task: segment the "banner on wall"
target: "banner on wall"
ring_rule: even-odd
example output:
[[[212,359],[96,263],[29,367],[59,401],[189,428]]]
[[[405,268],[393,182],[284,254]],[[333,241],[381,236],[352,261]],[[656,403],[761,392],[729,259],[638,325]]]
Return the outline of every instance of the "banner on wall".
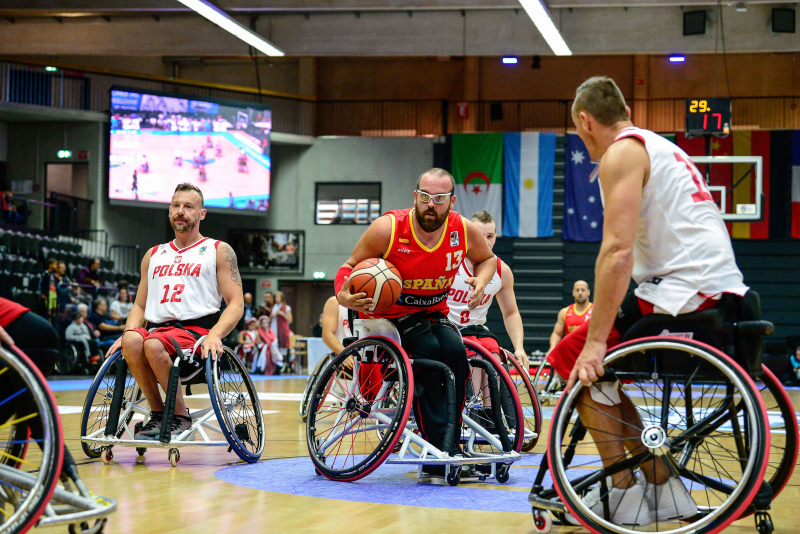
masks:
[[[525,132],[504,134],[504,175],[505,200],[503,226],[503,234],[507,237],[540,238],[553,236],[553,192],[556,134],[552,133]]]
[[[791,197],[791,237],[796,238],[800,238],[800,130],[794,130],[792,133],[792,174]]]
[[[452,139],[452,173],[456,183],[455,193],[456,197],[455,209],[466,218],[471,218],[474,213],[486,209],[497,222],[497,234],[501,235],[503,216],[503,133],[489,133],[487,134],[453,134]]]
[[[598,175],[599,165],[591,161],[587,150],[583,142],[578,135],[569,133],[566,140],[565,196],[562,238],[566,240],[595,242],[602,241],[603,217],[603,212]]]

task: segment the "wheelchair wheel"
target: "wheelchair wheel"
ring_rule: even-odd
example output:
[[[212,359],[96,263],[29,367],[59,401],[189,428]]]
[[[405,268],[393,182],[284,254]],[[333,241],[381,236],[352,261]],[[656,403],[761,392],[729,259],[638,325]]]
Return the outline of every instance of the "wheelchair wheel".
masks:
[[[528,371],[522,367],[513,354],[503,349],[501,356],[501,362],[508,372],[512,366],[516,371],[516,375],[510,375],[512,380],[515,385],[522,407],[525,426],[525,431],[521,451],[524,452],[530,452],[537,444],[541,430],[541,423],[542,421],[541,410],[537,393],[530,379],[530,375]]]
[[[794,409],[785,389],[777,378],[767,367],[763,366],[764,376],[756,383],[767,410],[771,437],[769,461],[764,479],[771,484],[773,501],[779,495],[791,477],[797,461],[799,442],[800,438],[797,419]]]
[[[116,366],[119,362],[123,362],[122,353],[120,349],[104,361],[93,380],[84,403],[81,419],[81,436],[87,436],[105,429],[109,415],[116,379]],[[137,393],[135,401],[132,396],[136,383],[129,369],[126,374],[122,411],[134,400],[137,404],[146,402],[143,398],[140,390],[136,388]],[[100,458],[104,446],[81,442],[82,450],[88,458]],[[120,419],[116,437],[120,438],[129,427],[134,412],[130,412],[124,421]]]
[[[77,349],[74,345],[67,343],[61,347],[57,361],[56,360],[55,371],[60,375],[69,375],[74,371],[78,363],[78,353]]]
[[[333,356],[332,354],[328,354],[319,361],[313,370],[308,379],[304,389],[299,410],[301,418],[304,422],[307,420],[309,400],[318,380],[320,374],[328,364]]]
[[[510,450],[500,450],[478,436],[471,436],[471,429],[462,424],[462,440],[467,442],[470,452],[476,452],[480,454],[498,454],[512,451],[521,452],[524,435],[524,417],[516,386],[500,361],[478,343],[465,338],[463,342],[466,348],[470,362],[470,377],[467,383],[467,395],[465,409],[471,419],[495,436],[506,434],[510,442]],[[496,390],[499,395],[499,408],[491,400],[492,388],[489,383],[493,373],[496,386]],[[488,371],[478,366],[475,359],[485,361],[495,373]],[[495,414],[499,415],[501,428],[497,426]],[[502,443],[503,438],[499,437]]]
[[[540,383],[545,367],[547,367],[545,361],[542,362],[537,369],[532,384],[537,393],[541,405],[546,405],[550,403],[550,401],[556,399],[561,390],[560,384],[557,379],[555,370],[549,365],[550,371],[544,380],[545,383],[543,387],[540,387]]]
[[[391,453],[401,438],[411,410],[410,398],[414,387],[411,365],[405,352],[394,342],[385,338],[375,337],[362,339],[348,346],[323,369],[314,389],[309,406],[306,428],[309,453],[318,472],[330,480],[353,481],[365,477],[377,468]],[[351,379],[343,363],[351,355],[355,361]]]
[[[63,435],[54,397],[42,375],[33,363],[20,350],[0,348],[0,403],[0,438],[6,445],[6,454],[11,447],[21,455],[13,457],[4,456],[0,464],[0,508],[3,532],[24,533],[36,524],[48,504],[57,484],[61,469],[64,452]]]
[[[253,463],[259,460],[265,445],[265,436],[263,414],[255,388],[248,372],[241,361],[228,347],[224,347],[224,352],[215,359],[210,358],[206,359],[206,377],[212,405],[224,436],[236,454],[245,462]]]
[[[618,346],[605,359],[604,366],[626,385],[618,403],[608,398],[615,391],[599,382],[591,385],[597,398],[607,398],[614,405],[604,406],[591,401],[587,389],[579,383],[559,400],[554,412],[549,435],[547,457],[556,491],[574,518],[592,532],[617,534],[647,531],[678,533],[714,533],[722,530],[743,512],[759,488],[765,472],[770,441],[763,402],[749,376],[729,357],[707,345],[689,340],[653,337],[635,340]],[[673,479],[660,489],[662,500],[656,511],[649,510],[647,492],[653,493],[653,480],[649,474],[654,469],[662,474],[673,473]],[[612,486],[610,476],[624,473],[623,480]],[[606,450],[606,463],[598,457],[600,447]]]

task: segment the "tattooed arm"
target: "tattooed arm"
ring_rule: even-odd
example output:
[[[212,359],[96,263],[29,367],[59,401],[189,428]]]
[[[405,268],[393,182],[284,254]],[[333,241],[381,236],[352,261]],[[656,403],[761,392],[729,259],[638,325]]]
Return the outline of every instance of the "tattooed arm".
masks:
[[[241,278],[235,253],[230,245],[220,241],[216,251],[217,257],[217,281],[227,306],[216,325],[210,330],[207,337],[202,346],[203,359],[210,353],[213,358],[222,352],[222,344],[221,340],[231,332],[242,317],[244,309],[244,303]]]

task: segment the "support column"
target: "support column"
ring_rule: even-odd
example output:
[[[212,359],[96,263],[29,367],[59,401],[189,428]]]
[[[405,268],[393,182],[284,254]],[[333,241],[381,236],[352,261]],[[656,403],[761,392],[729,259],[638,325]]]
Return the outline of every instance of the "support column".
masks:
[[[638,54],[633,56],[633,75],[634,81],[633,92],[634,104],[631,108],[633,121],[636,126],[643,128],[648,128],[648,104],[647,99],[649,95],[649,56]]]

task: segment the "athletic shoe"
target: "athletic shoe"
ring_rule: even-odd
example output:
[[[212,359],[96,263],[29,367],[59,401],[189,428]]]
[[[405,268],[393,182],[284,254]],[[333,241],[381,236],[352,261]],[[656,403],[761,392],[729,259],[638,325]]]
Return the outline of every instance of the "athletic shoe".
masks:
[[[190,429],[192,425],[192,421],[190,417],[179,415],[175,415],[172,422],[171,437],[171,441],[175,441],[185,431]],[[193,436],[189,438],[189,442],[193,440]]]
[[[612,487],[611,477],[607,477],[608,489],[608,505],[609,511],[612,515],[610,519],[611,523],[623,526],[645,526],[651,523],[649,506],[645,498],[645,493],[643,488],[637,484],[626,489]],[[601,487],[598,485],[588,492],[582,499],[583,504],[599,517],[604,518],[604,507],[601,498]],[[578,526],[582,525],[570,514],[566,514],[567,523]]]
[[[151,411],[149,421],[137,432],[135,432],[134,437],[135,440],[141,440],[158,441],[160,435],[161,425],[163,417],[163,411]]]
[[[658,485],[647,483],[641,473],[636,483],[642,488],[650,510],[650,517],[652,522],[659,521],[665,521],[685,519],[695,516],[698,512],[696,504],[680,479],[676,477],[671,477],[664,484]]]

